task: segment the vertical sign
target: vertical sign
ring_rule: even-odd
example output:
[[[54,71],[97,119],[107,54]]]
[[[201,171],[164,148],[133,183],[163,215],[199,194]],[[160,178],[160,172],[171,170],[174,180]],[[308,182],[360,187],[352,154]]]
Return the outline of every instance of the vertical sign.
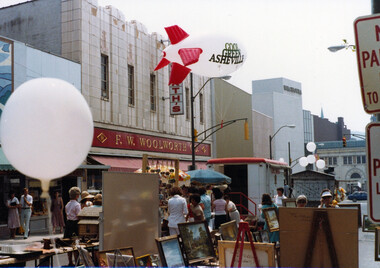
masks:
[[[367,153],[367,163],[368,185],[368,213],[371,219],[375,222],[380,222],[380,141],[380,123],[371,123],[367,125],[366,129],[367,141],[366,139]]]
[[[181,85],[171,85],[169,86],[170,102],[170,115],[183,115],[184,113],[183,94],[183,84],[179,84]]]
[[[380,46],[380,16],[377,14],[369,16],[360,17],[355,20],[354,25],[356,44],[357,61],[358,67],[361,91],[364,110],[368,113],[380,113],[380,101],[379,97],[380,93],[380,56],[379,52]]]

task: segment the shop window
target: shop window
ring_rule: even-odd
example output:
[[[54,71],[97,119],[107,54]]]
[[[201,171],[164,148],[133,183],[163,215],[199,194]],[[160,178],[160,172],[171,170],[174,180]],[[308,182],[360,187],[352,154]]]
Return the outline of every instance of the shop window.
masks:
[[[128,65],[128,103],[130,106],[134,106],[135,104],[135,95],[134,78],[134,67],[130,65]]]
[[[109,98],[109,70],[108,56],[102,54],[101,57],[101,98],[105,100],[108,100]]]
[[[156,110],[156,77],[154,74],[151,74],[150,77],[150,107],[151,111],[155,112]]]
[[[200,123],[203,124],[204,122],[204,96],[201,92],[201,94],[199,94],[199,98],[200,112]]]
[[[191,100],[190,96],[190,92],[189,88],[187,88],[185,89],[186,101],[186,120],[190,120],[190,107],[191,103],[190,105]]]

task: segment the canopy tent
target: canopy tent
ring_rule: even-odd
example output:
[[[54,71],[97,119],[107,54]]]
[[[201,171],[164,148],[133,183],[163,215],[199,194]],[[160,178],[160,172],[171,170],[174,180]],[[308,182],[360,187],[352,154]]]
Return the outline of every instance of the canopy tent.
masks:
[[[187,174],[190,175],[190,181],[191,183],[212,184],[230,184],[231,182],[231,178],[219,172],[209,169],[198,169],[200,170],[196,170],[188,171]]]

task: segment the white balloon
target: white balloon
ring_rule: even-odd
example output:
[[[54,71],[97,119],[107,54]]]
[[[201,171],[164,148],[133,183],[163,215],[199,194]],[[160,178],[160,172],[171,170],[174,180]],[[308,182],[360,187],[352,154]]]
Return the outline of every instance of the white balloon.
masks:
[[[298,160],[299,162],[299,163],[302,167],[306,167],[309,163],[308,162],[307,157],[302,157]]]
[[[309,142],[308,144],[307,142],[306,149],[310,152],[314,152],[316,148],[316,144],[313,142]]]
[[[323,169],[325,166],[325,161],[321,159],[319,159],[318,161],[317,159],[316,165],[318,169]]]
[[[278,162],[279,161],[280,162],[284,162],[285,161],[284,158],[279,158]]]
[[[48,190],[48,184],[51,179],[62,177],[76,169],[86,157],[91,146],[93,135],[93,122],[91,112],[86,101],[79,91],[71,84],[63,80],[51,78],[37,78],[26,82],[17,88],[7,101],[1,117],[0,128],[0,133],[4,154],[11,164],[20,172],[30,177],[40,179],[43,186],[43,191]]]
[[[308,163],[312,164],[315,163],[316,159],[314,155],[308,155],[307,158]]]

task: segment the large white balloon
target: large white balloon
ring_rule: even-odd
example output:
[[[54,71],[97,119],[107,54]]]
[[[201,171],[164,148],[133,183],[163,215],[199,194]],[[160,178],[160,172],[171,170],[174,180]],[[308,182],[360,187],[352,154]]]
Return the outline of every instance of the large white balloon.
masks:
[[[318,161],[317,159],[316,165],[318,169],[323,169],[325,166],[325,161],[321,159],[319,159]]]
[[[310,152],[314,152],[316,148],[316,144],[313,142],[309,142],[308,144],[307,142],[306,149]]]
[[[308,162],[307,157],[302,157],[298,160],[299,162],[299,163],[302,167],[306,167],[309,163]]]
[[[316,159],[316,157],[315,156],[311,154],[312,155],[308,155],[307,158],[308,163],[311,164],[315,163]]]
[[[7,102],[3,111],[0,124],[0,132],[3,151],[8,160],[17,170],[26,175],[41,180],[44,192],[48,190],[50,180],[64,176],[76,169],[86,157],[91,146],[93,135],[93,122],[91,112],[86,101],[79,91],[71,84],[63,80],[51,78],[37,78],[24,83],[16,89]]]

